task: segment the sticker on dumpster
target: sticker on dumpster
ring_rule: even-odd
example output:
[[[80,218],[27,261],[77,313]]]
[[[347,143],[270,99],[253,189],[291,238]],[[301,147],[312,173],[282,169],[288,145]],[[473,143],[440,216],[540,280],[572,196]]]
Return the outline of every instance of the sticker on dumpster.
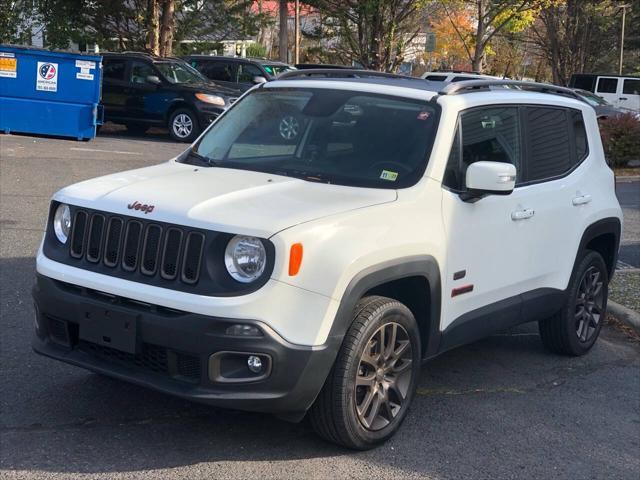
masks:
[[[83,80],[93,80],[94,76],[90,71],[96,68],[96,63],[92,61],[76,60],[75,64],[76,68],[80,68],[80,71],[76,73],[76,78]]]
[[[17,78],[17,59],[13,53],[7,52],[0,52],[0,77],[5,78]]]
[[[38,62],[37,65],[36,90],[52,92],[57,92],[58,74],[58,63]]]

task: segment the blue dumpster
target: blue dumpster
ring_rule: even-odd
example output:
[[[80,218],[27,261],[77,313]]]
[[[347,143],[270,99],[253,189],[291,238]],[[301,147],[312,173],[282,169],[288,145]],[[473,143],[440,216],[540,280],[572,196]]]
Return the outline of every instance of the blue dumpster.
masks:
[[[96,134],[96,126],[102,123],[102,108],[99,104],[100,98],[102,67],[100,56],[48,51],[47,50],[0,45],[0,130],[6,133],[17,132],[72,137],[81,140],[93,139]]]

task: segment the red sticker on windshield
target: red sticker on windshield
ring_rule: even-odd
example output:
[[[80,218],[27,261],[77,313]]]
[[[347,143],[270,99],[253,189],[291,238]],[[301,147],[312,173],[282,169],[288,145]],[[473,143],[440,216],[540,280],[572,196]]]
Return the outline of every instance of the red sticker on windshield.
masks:
[[[426,120],[430,117],[430,113],[426,111],[422,111],[418,114],[417,119],[418,120]]]

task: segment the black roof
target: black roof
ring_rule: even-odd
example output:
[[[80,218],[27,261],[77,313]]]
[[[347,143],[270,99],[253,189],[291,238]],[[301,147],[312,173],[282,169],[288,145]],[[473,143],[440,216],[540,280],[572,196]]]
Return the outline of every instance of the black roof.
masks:
[[[282,73],[275,79],[280,80],[309,80],[320,79],[324,81],[333,81],[374,84],[389,86],[395,86],[435,92],[440,90],[444,82],[430,81],[416,77],[368,70],[348,69],[330,69],[308,69],[296,70]]]
[[[186,59],[196,59],[217,61],[219,60],[235,62],[252,62],[269,65],[290,66],[283,62],[266,59],[262,58],[246,57],[236,57],[216,55],[194,54],[192,55],[186,55],[181,58]]]
[[[154,62],[171,61],[177,61],[184,62],[184,59],[177,57],[172,56],[170,57],[164,57],[151,54],[146,52],[132,51],[126,51],[124,52],[105,52],[100,54],[104,57],[125,57],[144,58],[150,60]]]

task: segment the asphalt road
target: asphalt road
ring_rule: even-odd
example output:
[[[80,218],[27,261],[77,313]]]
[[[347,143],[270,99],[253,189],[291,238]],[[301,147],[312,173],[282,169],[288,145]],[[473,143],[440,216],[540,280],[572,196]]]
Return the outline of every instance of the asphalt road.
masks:
[[[546,354],[532,324],[449,352],[427,365],[422,374],[418,394],[408,418],[397,436],[375,451],[357,453],[337,448],[318,439],[306,424],[287,424],[269,416],[208,408],[106,378],[35,355],[30,349],[33,315],[30,293],[34,272],[34,254],[39,244],[51,193],[67,184],[106,173],[161,162],[184,148],[160,136],[132,141],[124,137],[102,137],[88,143],[27,137],[0,135],[0,475],[4,478],[296,478],[422,478],[445,479],[478,478],[596,478],[636,479],[640,478],[640,343],[608,325],[594,350],[583,358],[567,358]]]

